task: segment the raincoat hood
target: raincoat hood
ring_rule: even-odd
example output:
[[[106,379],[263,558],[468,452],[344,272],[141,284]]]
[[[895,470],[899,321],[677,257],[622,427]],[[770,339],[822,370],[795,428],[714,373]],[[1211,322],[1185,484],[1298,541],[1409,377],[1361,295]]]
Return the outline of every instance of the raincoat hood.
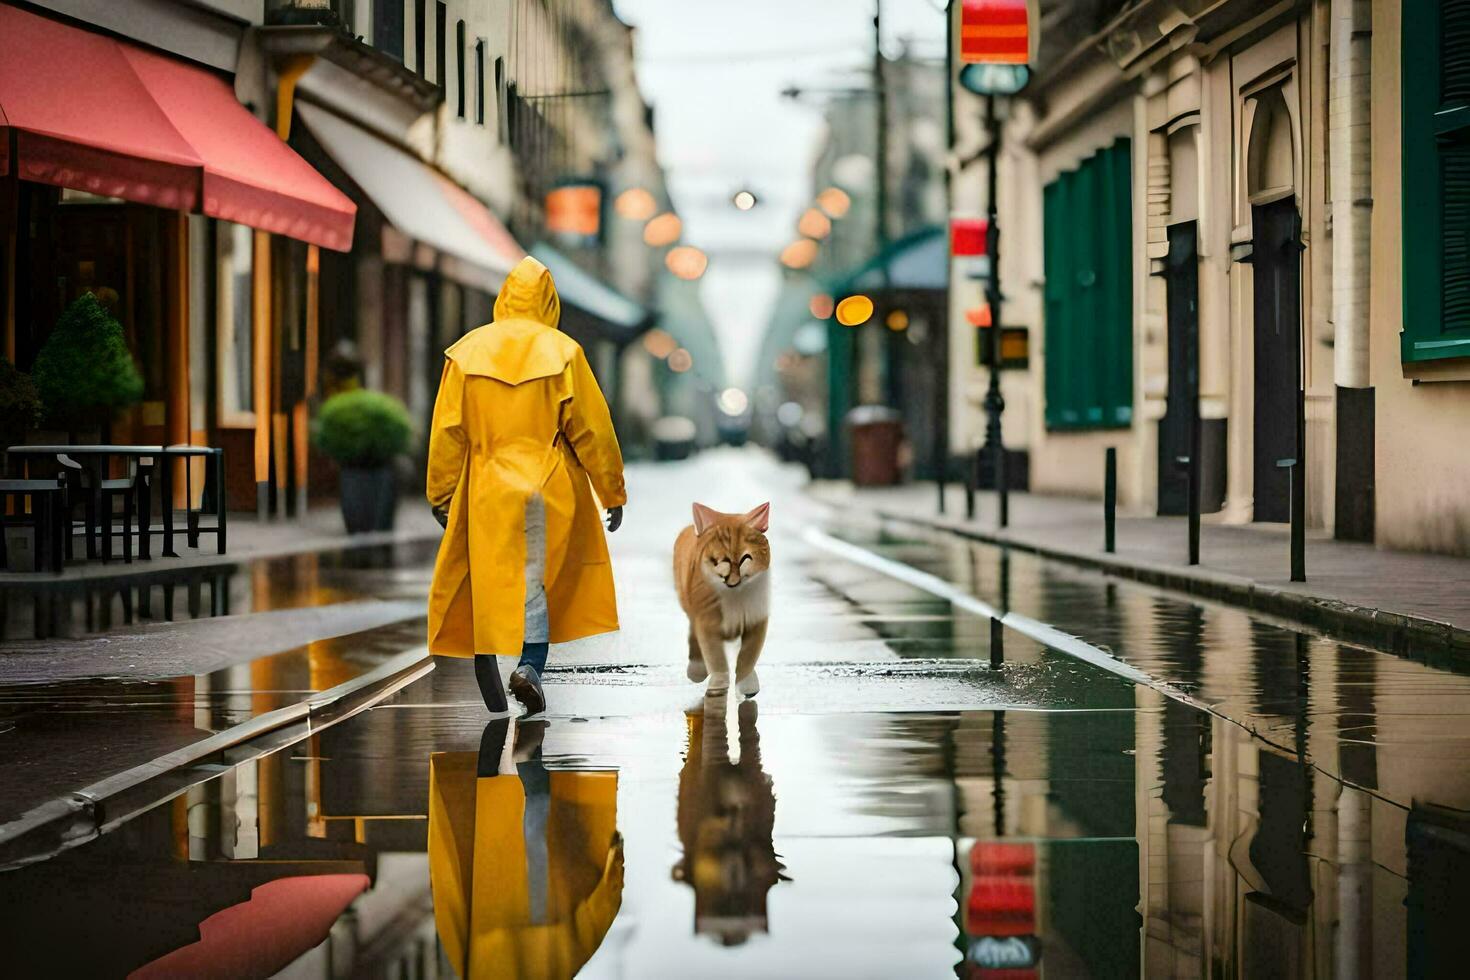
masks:
[[[559,297],[550,271],[534,257],[527,256],[518,263],[506,278],[494,304],[494,321],[499,322],[514,319],[530,320],[555,329],[558,325],[560,310]]]
[[[556,328],[559,321],[560,303],[552,275],[542,263],[528,256],[518,263],[505,280],[494,306],[494,321],[467,334],[445,351],[466,375],[486,376],[513,385],[560,374],[576,354],[578,344]]]

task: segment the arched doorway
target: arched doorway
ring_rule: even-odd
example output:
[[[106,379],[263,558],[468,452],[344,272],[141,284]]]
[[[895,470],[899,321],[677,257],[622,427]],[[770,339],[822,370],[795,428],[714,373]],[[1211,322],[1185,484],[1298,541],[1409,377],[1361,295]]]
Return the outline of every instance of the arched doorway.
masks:
[[[1247,160],[1253,239],[1251,260],[1254,266],[1254,348],[1253,479],[1254,521],[1287,522],[1291,512],[1290,471],[1278,465],[1282,460],[1302,458],[1303,429],[1300,291],[1300,218],[1295,196],[1295,159],[1293,124],[1283,93],[1278,86],[1256,95]]]

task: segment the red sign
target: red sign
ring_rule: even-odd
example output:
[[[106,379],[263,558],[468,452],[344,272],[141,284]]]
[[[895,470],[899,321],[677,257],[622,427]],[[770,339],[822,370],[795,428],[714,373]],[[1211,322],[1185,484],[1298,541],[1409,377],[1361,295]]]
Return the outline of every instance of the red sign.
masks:
[[[1026,0],[963,0],[960,30],[960,59],[964,63],[1023,64],[1028,62],[1029,46],[1029,33]]]
[[[951,252],[952,256],[984,256],[987,251],[988,221],[984,218],[951,218],[950,230]]]

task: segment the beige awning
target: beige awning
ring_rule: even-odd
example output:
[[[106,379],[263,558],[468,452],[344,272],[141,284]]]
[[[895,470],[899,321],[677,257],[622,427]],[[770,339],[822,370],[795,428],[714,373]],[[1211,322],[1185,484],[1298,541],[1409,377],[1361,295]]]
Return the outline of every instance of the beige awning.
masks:
[[[298,102],[297,110],[316,140],[376,206],[398,234],[409,239],[416,248],[385,248],[385,255],[408,251],[404,258],[420,266],[427,265],[460,282],[495,293],[508,272],[526,254],[502,223],[479,201],[452,180],[403,149],[320,107]]]

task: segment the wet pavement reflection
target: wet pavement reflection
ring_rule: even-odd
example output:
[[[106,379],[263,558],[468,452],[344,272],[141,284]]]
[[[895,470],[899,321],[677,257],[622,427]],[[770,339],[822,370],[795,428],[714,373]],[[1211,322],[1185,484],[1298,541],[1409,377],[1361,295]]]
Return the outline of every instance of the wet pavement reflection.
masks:
[[[91,569],[86,574],[63,577],[37,576],[11,577],[0,591],[0,642],[87,636],[141,623],[182,621],[241,613],[305,607],[356,599],[420,597],[427,584],[426,567],[432,562],[437,542],[425,540],[299,554],[221,564],[172,564],[162,559],[148,565]]]
[[[225,753],[198,768],[191,784],[93,841],[0,875],[0,938],[14,975],[300,977],[971,977],[1424,977],[1458,975],[1469,960],[1470,778],[1462,763],[1470,678],[1417,661],[1308,636],[1244,614],[1012,555],[843,519],[847,537],[1107,648],[1197,698],[1207,711],[1012,634],[1001,670],[988,668],[989,625],[905,584],[787,543],[777,555],[783,602],[762,667],[759,699],[701,698],[682,678],[684,646],[668,600],[662,549],[617,543],[626,628],[614,641],[557,649],[545,679],[553,711],[542,719],[488,718],[467,662],[451,660],[364,711],[270,752]],[[280,675],[131,688],[133,707],[197,726],[254,712],[350,663],[420,642],[416,620],[284,653]],[[294,573],[278,568],[252,592],[256,603],[287,603],[320,593],[398,599],[422,589],[422,568],[398,557],[376,567]],[[86,758],[85,739],[61,719],[36,734]],[[89,704],[79,691],[75,712],[97,710],[93,738],[117,702]]]

